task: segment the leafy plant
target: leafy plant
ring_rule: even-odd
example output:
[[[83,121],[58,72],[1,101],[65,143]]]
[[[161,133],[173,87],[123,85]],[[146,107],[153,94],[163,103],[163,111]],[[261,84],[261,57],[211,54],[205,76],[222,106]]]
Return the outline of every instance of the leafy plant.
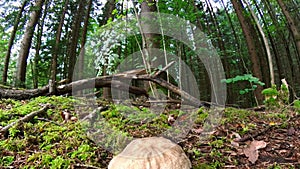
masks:
[[[274,109],[279,107],[279,104],[277,99],[279,94],[279,93],[276,88],[276,85],[274,85],[270,88],[264,89],[262,92],[262,93],[265,97],[265,101],[264,102],[267,108],[270,109]]]
[[[253,77],[252,74],[246,74],[242,75],[239,75],[233,78],[225,79],[221,82],[224,82],[228,84],[235,83],[243,81],[246,81],[250,83],[251,85],[251,87],[249,88],[241,89],[240,88],[239,93],[242,95],[250,92],[255,90],[256,89],[258,85],[263,86],[266,84],[262,82],[256,77]]]
[[[299,114],[300,112],[300,100],[295,100],[294,102],[294,106]]]

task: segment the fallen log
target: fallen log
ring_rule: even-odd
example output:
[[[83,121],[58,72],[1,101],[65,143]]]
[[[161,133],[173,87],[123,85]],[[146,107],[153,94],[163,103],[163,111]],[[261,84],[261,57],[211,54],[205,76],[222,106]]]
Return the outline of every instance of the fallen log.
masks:
[[[86,79],[75,81],[68,84],[62,85],[57,86],[54,94],[58,95],[62,95],[68,93],[79,91],[86,89],[106,87],[110,87],[115,88],[119,90],[129,91],[131,93],[139,95],[143,95],[148,96],[147,91],[144,89],[126,84],[121,81],[127,79],[141,80],[148,81],[155,83],[177,94],[181,97],[185,104],[192,105],[198,107],[205,105],[205,102],[202,102],[188,93],[182,90],[178,87],[157,76],[162,72],[159,71],[153,75],[147,74],[137,74],[139,75],[128,73],[121,73],[109,76],[105,76]],[[0,98],[11,98],[19,100],[33,98],[39,96],[43,96],[52,94],[54,93],[49,93],[49,85],[45,86],[45,87],[38,89],[21,90],[5,89],[0,89]],[[170,65],[165,66],[169,67]],[[165,70],[166,68],[162,69]]]
[[[54,93],[50,93],[49,90],[49,85],[47,85],[41,88],[37,89],[6,89],[0,88],[0,98],[5,99],[10,98],[18,100],[24,100],[34,98],[40,96],[46,96],[52,94],[58,95],[62,95],[86,89],[96,88],[109,87],[115,88],[121,90],[127,91],[129,88],[129,92],[138,95],[143,95],[148,96],[147,91],[141,88],[133,86],[130,86],[119,81],[113,81],[113,84],[112,81],[112,76],[104,76],[102,77],[101,77],[86,79],[75,81],[71,83],[63,85],[60,85],[56,87],[56,92]]]

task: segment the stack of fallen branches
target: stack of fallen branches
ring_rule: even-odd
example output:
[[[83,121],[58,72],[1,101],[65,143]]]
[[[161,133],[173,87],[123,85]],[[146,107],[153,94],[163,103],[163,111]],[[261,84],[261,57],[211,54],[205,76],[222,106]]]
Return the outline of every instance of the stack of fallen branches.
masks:
[[[128,79],[149,81],[157,84],[180,96],[184,100],[188,102],[188,104],[199,107],[203,106],[204,102],[199,101],[199,100],[188,93],[182,90],[178,87],[174,85],[159,77],[159,75],[168,69],[175,62],[171,62],[163,68],[154,73],[150,74],[144,73],[146,74],[140,74],[130,73],[130,71],[125,72],[116,74],[109,76],[105,76],[86,79],[75,81],[68,84],[55,86],[55,93],[49,93],[49,85],[43,87],[38,89],[21,90],[7,89],[0,88],[0,98],[11,98],[19,100],[28,99],[33,98],[39,96],[43,96],[53,94],[58,95],[62,95],[67,93],[71,93],[76,91],[80,91],[86,89],[106,87],[116,88],[119,90],[125,90],[125,91],[129,89],[129,92],[138,95],[143,95],[148,96],[147,92],[145,89],[129,85],[122,82],[122,79]]]

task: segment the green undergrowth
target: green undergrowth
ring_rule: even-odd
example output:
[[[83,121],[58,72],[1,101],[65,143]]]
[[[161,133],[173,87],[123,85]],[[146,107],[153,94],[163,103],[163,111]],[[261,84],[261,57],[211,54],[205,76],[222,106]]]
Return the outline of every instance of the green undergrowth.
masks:
[[[100,167],[99,158],[95,154],[99,148],[90,141],[80,126],[78,122],[71,122],[63,123],[63,120],[60,115],[60,112],[66,109],[72,111],[74,110],[75,99],[56,96],[50,97],[40,97],[26,101],[17,101],[9,99],[5,99],[1,100],[0,119],[0,125],[4,126],[22,117],[27,114],[42,108],[43,104],[50,103],[53,107],[44,114],[39,117],[36,117],[28,122],[20,123],[10,128],[6,136],[2,136],[0,143],[0,166],[8,167],[31,168],[69,168],[71,163],[75,164],[80,162],[94,164]],[[47,119],[48,121],[41,120],[37,118]],[[106,156],[109,154],[101,154],[100,155]]]
[[[85,125],[92,125],[87,121],[64,121],[60,114],[66,110],[74,116],[80,118],[76,115],[74,105],[82,105],[82,102],[71,97],[51,96],[53,97],[40,97],[24,101],[18,101],[11,99],[2,99],[0,102],[0,128],[6,126],[12,122],[17,120],[34,111],[41,109],[45,103],[53,105],[46,113],[34,118],[28,122],[20,123],[12,127],[5,135],[1,135],[0,144],[0,165],[9,168],[65,168],[76,167],[77,164],[89,165],[101,168],[106,168],[113,154],[103,148],[96,138],[94,138],[87,134],[91,130],[87,129]],[[148,108],[140,107],[110,104],[105,103],[108,109],[104,111],[96,111],[96,115],[92,124],[93,131],[101,130],[107,133],[105,143],[109,146],[113,145],[121,147],[122,138],[114,143],[112,141],[116,136],[125,138],[158,136],[163,132],[172,128],[168,121],[168,117],[171,115],[178,119],[192,118],[193,122],[192,127],[201,128],[213,111],[202,108],[193,113],[189,113],[179,110],[164,110],[161,112],[150,111]],[[281,128],[286,128],[285,123],[289,116],[288,111],[264,112],[256,112],[248,110],[232,108],[226,108],[223,112],[218,126],[223,126],[228,132],[233,131],[240,134],[242,136],[257,130],[258,126],[254,119],[259,119],[264,121],[266,125],[273,124],[281,124],[277,126]],[[194,141],[191,146],[185,147],[184,149],[191,159],[193,164],[193,168],[223,168],[228,157],[223,153],[232,140],[225,136],[215,136],[209,137],[209,143],[206,145],[212,148],[209,153],[202,153],[200,149],[203,143],[199,140]],[[211,160],[208,162],[199,164],[198,161],[203,161],[203,158]],[[299,110],[298,102],[296,102],[294,110]],[[104,104],[100,100],[96,104]]]

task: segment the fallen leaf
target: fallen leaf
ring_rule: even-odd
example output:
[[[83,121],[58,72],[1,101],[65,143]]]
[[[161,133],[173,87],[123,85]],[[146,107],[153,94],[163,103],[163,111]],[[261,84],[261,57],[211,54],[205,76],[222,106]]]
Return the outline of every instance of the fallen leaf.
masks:
[[[239,147],[239,143],[234,141],[231,141],[231,145],[234,147]]]
[[[256,150],[263,148],[265,148],[267,144],[267,143],[263,141],[259,141],[256,140],[252,141],[252,142],[250,146],[251,147],[252,146],[256,148],[254,149],[258,149]]]
[[[258,149],[265,148],[267,144],[267,143],[263,141],[259,141],[255,140],[251,142],[250,146],[244,149],[243,151],[246,156],[251,163],[254,164],[257,160],[259,156]]]
[[[258,156],[258,152],[257,149],[253,149],[253,147],[248,147],[250,148],[245,148],[243,151],[246,156],[247,158],[248,156],[248,160],[253,164],[257,161],[259,154]]]
[[[203,128],[199,128],[197,129],[192,129],[193,132],[197,134],[200,134],[204,131]]]
[[[287,134],[290,136],[294,135],[295,131],[295,128],[294,127],[290,127],[287,131]]]

